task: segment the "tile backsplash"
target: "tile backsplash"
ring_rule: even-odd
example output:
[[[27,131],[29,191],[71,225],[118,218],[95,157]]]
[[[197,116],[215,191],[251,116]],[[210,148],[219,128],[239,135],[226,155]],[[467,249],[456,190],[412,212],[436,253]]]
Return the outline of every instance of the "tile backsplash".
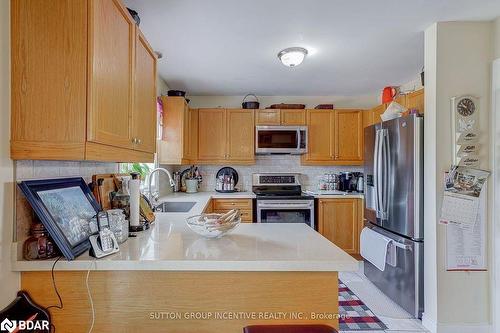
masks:
[[[15,162],[15,176],[16,180],[37,179],[67,177],[82,177],[89,183],[93,174],[118,173],[118,163],[79,161],[51,161],[29,160],[20,160]]]
[[[345,171],[362,172],[364,167],[358,166],[304,166],[300,164],[300,155],[262,155],[256,157],[256,164],[248,166],[236,166],[228,164],[224,166],[231,166],[239,173],[239,181],[236,187],[243,191],[251,191],[252,177],[252,173],[279,172],[283,172],[298,173],[302,174],[301,180],[304,188],[312,189],[317,187],[319,177],[326,173],[335,173]],[[203,177],[203,181],[200,188],[201,191],[213,191],[215,187],[215,176],[217,172],[223,165],[199,165],[199,170]],[[176,167],[174,171],[179,171],[183,170],[188,166]]]
[[[35,179],[62,178],[63,177],[83,177],[86,182],[90,184],[92,175],[96,174],[117,173],[119,170],[119,163],[92,162],[86,161],[50,161],[28,160],[20,160],[15,162],[15,177],[16,181]],[[34,212],[20,190],[16,187],[15,214],[16,228],[15,241],[18,241],[18,258],[22,259],[22,245],[29,235],[29,229],[34,217]]]

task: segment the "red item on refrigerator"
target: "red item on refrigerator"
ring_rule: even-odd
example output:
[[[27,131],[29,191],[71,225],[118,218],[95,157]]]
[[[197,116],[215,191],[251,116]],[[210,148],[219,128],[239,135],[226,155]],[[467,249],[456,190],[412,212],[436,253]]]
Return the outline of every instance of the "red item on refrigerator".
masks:
[[[388,86],[383,89],[382,96],[382,104],[388,103],[392,102],[397,93],[397,89],[394,87]]]

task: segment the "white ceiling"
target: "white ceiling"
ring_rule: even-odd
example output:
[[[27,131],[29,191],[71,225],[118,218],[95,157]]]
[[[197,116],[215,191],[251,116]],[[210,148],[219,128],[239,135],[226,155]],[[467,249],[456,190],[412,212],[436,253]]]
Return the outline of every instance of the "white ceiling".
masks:
[[[242,95],[250,91],[260,95],[360,95],[374,92],[387,85],[401,84],[410,81],[419,73],[423,64],[424,31],[432,22],[460,20],[489,20],[500,15],[500,0],[308,0],[124,0],[128,6],[138,11],[141,18],[141,27],[154,49],[163,53],[164,57],[158,64],[159,73],[171,88],[186,90],[192,95]],[[303,64],[295,68],[288,68],[280,64],[276,56],[281,49],[293,46],[302,46],[312,51]]]

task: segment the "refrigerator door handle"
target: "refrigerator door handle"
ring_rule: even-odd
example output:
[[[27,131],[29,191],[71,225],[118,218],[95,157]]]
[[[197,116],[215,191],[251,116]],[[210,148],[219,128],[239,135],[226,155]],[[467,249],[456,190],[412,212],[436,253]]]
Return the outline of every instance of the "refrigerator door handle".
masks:
[[[379,175],[380,167],[380,130],[377,129],[375,134],[374,163],[374,185],[375,189],[374,193],[375,199],[375,203],[376,217],[379,218],[380,212],[380,173]]]
[[[381,193],[382,191],[381,204],[381,208],[380,217],[385,220],[388,219],[389,187],[390,163],[390,156],[389,141],[388,132],[387,128],[382,130],[381,147],[381,151],[382,169],[381,174],[382,172],[382,186]]]

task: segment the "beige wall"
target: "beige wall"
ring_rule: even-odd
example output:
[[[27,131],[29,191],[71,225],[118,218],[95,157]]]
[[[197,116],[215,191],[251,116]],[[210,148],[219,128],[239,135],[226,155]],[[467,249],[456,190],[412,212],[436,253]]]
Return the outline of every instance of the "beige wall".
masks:
[[[491,40],[494,26],[491,22],[448,22],[437,24],[426,31],[425,57],[426,65],[426,104],[424,158],[425,182],[425,201],[424,205],[425,231],[426,317],[427,321],[436,320],[437,332],[488,332],[490,320],[490,278],[488,272],[446,272],[446,254],[446,227],[438,224],[442,202],[443,174],[449,168],[452,161],[451,150],[450,97],[470,94],[480,97],[480,126],[482,134],[482,142],[481,168],[490,169],[489,152],[489,121],[491,116],[490,101],[491,64],[493,52]],[[488,228],[491,228],[491,219],[487,219]],[[468,48],[462,48],[466,43]]]
[[[11,272],[11,246],[13,239],[13,203],[14,171],[13,162],[9,159],[10,125],[10,28],[9,1],[0,1],[0,108],[0,308],[2,308],[12,301],[16,292],[19,288],[19,274]]]

